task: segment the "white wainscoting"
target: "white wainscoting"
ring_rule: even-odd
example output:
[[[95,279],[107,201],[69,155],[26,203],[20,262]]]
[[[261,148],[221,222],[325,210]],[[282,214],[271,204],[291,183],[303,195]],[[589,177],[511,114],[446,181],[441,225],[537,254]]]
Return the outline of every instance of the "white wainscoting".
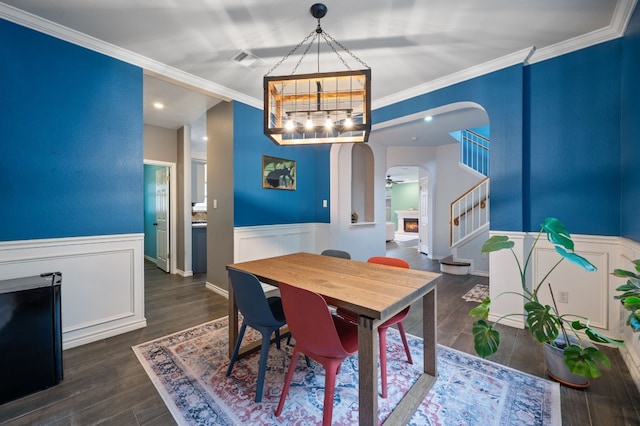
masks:
[[[562,312],[578,314],[590,318],[592,326],[611,338],[625,339],[625,347],[620,351],[639,389],[640,389],[640,343],[638,334],[633,334],[626,324],[628,314],[614,297],[617,293],[615,289],[626,281],[611,275],[615,268],[635,269],[629,260],[640,258],[640,244],[618,237],[610,237],[571,235],[575,245],[575,251],[586,258],[599,269],[594,272],[587,272],[578,266],[564,260],[545,281],[551,283],[557,300],[560,291],[566,291],[568,295],[568,303],[558,303],[558,309]],[[519,273],[511,252],[507,250],[490,253],[490,295],[493,302],[489,318],[493,322],[504,314],[516,312],[515,307],[523,303],[521,297],[510,294],[495,297],[506,291],[521,292]],[[531,259],[531,282],[539,282],[559,258],[549,242],[543,237],[538,243]],[[514,251],[523,265],[523,253],[527,253],[536,235],[492,230],[489,235],[508,235],[515,244]],[[504,324],[520,328],[524,327],[524,317],[510,317],[500,321]],[[548,290],[544,287],[540,292],[542,303],[551,304]]]
[[[58,271],[62,273],[61,298],[63,342],[64,350],[140,328],[145,327],[144,304],[143,234],[124,234],[120,235],[0,242],[0,278],[5,279],[36,275],[41,273]]]
[[[276,256],[284,255],[299,252],[319,253],[323,250],[329,248],[329,241],[330,225],[323,223],[302,223],[300,224],[273,225],[238,227],[234,228],[234,262],[241,262]],[[208,281],[205,287],[223,296],[228,298],[228,291]],[[275,287],[263,283],[264,290],[268,293],[276,291]]]
[[[620,337],[618,326],[619,318],[619,308],[612,297],[611,283],[609,278],[612,271],[611,260],[619,255],[620,239],[616,237],[608,237],[572,235],[576,251],[595,265],[598,270],[594,272],[587,272],[571,262],[563,261],[545,281],[539,295],[542,302],[546,304],[552,304],[547,284],[550,282],[557,300],[561,291],[568,293],[568,303],[557,303],[560,311],[582,315],[591,319],[591,325],[612,337]],[[505,291],[521,292],[519,273],[511,252],[507,250],[490,253],[490,293],[492,300]],[[546,238],[541,237],[531,258],[529,267],[530,273],[529,287],[539,282],[558,260],[559,256]],[[489,235],[508,235],[515,244],[513,249],[519,259],[521,265],[525,265],[523,257],[535,239],[536,233],[527,234],[491,231]],[[505,314],[514,312],[513,307],[522,302],[522,298],[514,295],[505,295],[499,297],[492,305],[490,319],[494,320]],[[521,328],[524,327],[524,318],[514,317],[503,323]]]
[[[638,389],[640,390],[640,333],[633,333],[632,329],[626,325],[629,311],[619,307],[619,326],[625,341],[625,347],[621,349],[622,356]],[[619,255],[616,259],[617,261],[612,267],[612,269],[621,269],[634,271],[635,267],[630,261],[640,259],[640,243],[621,238],[621,243]],[[612,293],[612,297],[618,294],[615,290],[618,286],[625,283],[626,279],[619,278],[611,276],[613,283],[611,287]],[[620,301],[615,301],[616,306],[620,307]]]
[[[234,228],[234,262],[240,262],[300,252],[320,253],[324,249],[328,248],[330,231],[329,224],[319,223],[304,223],[298,224],[240,227]]]

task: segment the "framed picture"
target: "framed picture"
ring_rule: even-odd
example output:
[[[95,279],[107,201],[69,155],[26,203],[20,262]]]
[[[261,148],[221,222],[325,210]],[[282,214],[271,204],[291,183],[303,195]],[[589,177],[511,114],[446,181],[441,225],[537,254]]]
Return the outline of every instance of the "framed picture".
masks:
[[[290,160],[263,155],[262,158],[262,185],[263,189],[296,190],[296,163],[294,160]]]

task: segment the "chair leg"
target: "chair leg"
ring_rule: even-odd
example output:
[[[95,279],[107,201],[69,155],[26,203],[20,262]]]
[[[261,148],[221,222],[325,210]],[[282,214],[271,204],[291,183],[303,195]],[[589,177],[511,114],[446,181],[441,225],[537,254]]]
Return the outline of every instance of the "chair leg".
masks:
[[[341,362],[336,365],[334,363],[330,363],[324,366],[325,368],[325,382],[323,415],[323,419],[322,426],[331,426],[332,422],[332,416],[334,396],[335,387],[336,379],[336,372],[340,369]]]
[[[234,349],[226,374],[227,378],[231,374],[233,367],[238,357],[238,354],[239,350],[246,328],[247,325],[243,322],[240,329],[236,343]]]
[[[382,398],[387,398],[387,368],[386,345],[386,340],[387,328],[382,328],[378,327],[379,341],[379,351],[380,365],[381,387],[381,394]]]
[[[275,415],[280,417],[283,407],[284,403],[287,397],[292,377],[294,371],[298,356],[298,350],[294,348],[294,351],[290,360],[290,364],[289,365],[288,370],[278,406]]]
[[[280,334],[279,329],[276,329],[275,332],[276,337],[275,341],[276,343],[276,347],[277,349],[281,349],[280,340]]]
[[[262,332],[262,344],[260,354],[258,376],[256,385],[256,389],[255,402],[261,402],[262,395],[268,357],[270,342],[271,333],[267,332]]]
[[[408,343],[402,322],[399,322],[397,325],[401,336],[409,364],[413,364],[413,363]]]

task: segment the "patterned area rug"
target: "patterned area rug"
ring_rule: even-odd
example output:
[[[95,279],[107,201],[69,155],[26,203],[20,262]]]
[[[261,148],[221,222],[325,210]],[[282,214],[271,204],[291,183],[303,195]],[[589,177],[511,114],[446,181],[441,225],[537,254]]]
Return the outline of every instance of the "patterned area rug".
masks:
[[[475,302],[480,303],[485,299],[483,298],[489,297],[489,285],[481,284],[477,284],[470,290],[462,296],[462,299],[469,302]]]
[[[312,369],[307,368],[304,359],[300,358],[282,414],[278,419],[274,414],[284,380],[285,370],[292,351],[284,338],[280,351],[273,344],[270,350],[262,403],[254,403],[254,396],[259,354],[255,353],[238,361],[230,378],[225,376],[228,360],[227,317],[183,331],[132,348],[179,425],[305,425],[321,423],[323,398],[324,369],[312,360]],[[414,425],[561,425],[559,384],[517,371],[443,346],[438,346],[438,379],[409,424]],[[388,398],[379,400],[379,420],[381,424],[419,375],[422,362],[422,339],[407,335],[415,364],[409,365],[396,329],[388,329]],[[358,424],[357,359],[355,354],[345,360],[338,376],[334,401],[333,425]],[[248,330],[245,339],[257,339],[260,334]]]

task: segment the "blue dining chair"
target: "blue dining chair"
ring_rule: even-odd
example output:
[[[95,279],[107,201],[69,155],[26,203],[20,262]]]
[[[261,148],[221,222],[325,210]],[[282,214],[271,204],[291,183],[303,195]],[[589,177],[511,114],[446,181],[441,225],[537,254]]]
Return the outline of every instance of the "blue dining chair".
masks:
[[[227,371],[226,376],[230,376],[234,365],[237,360],[240,347],[247,325],[261,332],[262,340],[256,389],[255,402],[261,402],[268,355],[271,340],[271,336],[275,331],[277,348],[280,349],[280,334],[279,329],[286,324],[285,318],[280,297],[266,297],[259,280],[255,275],[241,271],[230,269],[229,274],[238,309],[244,317]]]

